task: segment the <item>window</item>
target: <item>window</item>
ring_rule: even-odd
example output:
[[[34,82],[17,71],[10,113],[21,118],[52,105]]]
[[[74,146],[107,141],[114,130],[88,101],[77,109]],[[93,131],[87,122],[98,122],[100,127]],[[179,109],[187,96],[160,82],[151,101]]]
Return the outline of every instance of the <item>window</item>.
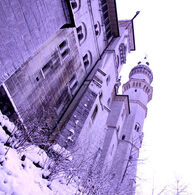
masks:
[[[74,94],[76,89],[78,85],[78,83],[75,73],[70,80],[69,83],[70,90],[72,94]]]
[[[43,66],[42,70],[45,75],[49,70],[50,66],[50,63],[47,63],[47,64]]]
[[[68,44],[69,43],[65,40],[61,42],[58,47],[59,49],[59,51],[61,55],[62,59],[64,59],[69,55],[70,51]]]
[[[92,56],[90,51],[88,51],[83,57],[83,63],[86,70],[92,63]]]
[[[119,56],[117,54],[116,62],[116,66],[118,70],[119,64]]]
[[[99,22],[97,22],[94,26],[94,28],[96,36],[99,36],[101,32],[101,26]]]
[[[107,105],[109,108],[111,100],[110,97],[107,101]]]
[[[78,39],[80,44],[86,39],[86,33],[87,35],[86,27],[84,23],[80,23],[82,24],[76,28],[77,34]]]
[[[74,12],[78,11],[80,8],[80,0],[70,0],[71,6]]]
[[[102,99],[103,95],[102,90],[99,95],[99,99]]]
[[[126,62],[126,51],[127,49],[124,43],[121,43],[119,47],[119,52],[120,56],[121,64],[125,64]]]
[[[68,48],[64,50],[61,54],[61,55],[63,59],[67,56],[68,56],[68,55],[70,51],[70,49]]]
[[[106,0],[101,0],[101,9],[103,17],[103,21],[105,26],[106,34],[106,38],[108,41],[111,37],[112,36],[111,31],[110,21],[108,15],[108,8]]]
[[[98,105],[96,105],[94,110],[91,116],[91,119],[93,122],[97,114],[98,110]]]
[[[95,75],[93,79],[94,80],[100,84],[104,83],[103,82],[100,78]]]
[[[117,130],[116,128],[117,137],[118,137],[120,129],[120,126],[118,126]]]
[[[122,138],[122,140],[125,140],[125,137],[127,136],[123,135]]]
[[[107,86],[109,84],[110,80],[110,75],[108,75],[108,78],[107,76],[106,80]]]
[[[35,78],[37,82],[43,81],[45,78],[44,74],[42,70],[42,68],[37,74]]]
[[[139,132],[140,128],[140,127],[139,123],[136,123],[134,129],[135,131]]]
[[[60,50],[64,48],[67,44],[67,43],[68,42],[64,41],[63,42],[59,44],[59,46]]]

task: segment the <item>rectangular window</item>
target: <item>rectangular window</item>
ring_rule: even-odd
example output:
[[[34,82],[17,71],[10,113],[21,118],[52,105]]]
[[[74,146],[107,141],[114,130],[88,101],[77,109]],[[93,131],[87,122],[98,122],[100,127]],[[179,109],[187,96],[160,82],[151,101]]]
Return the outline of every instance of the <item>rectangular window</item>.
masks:
[[[74,94],[76,89],[77,89],[78,83],[77,79],[75,74],[74,74],[69,82],[69,85],[71,93]]]
[[[59,46],[60,50],[66,46],[67,44],[68,43],[64,40]]]
[[[94,81],[95,79],[98,83],[102,84],[104,82],[101,80],[96,76],[94,76]]]
[[[70,51],[70,49],[68,48],[64,50],[61,54],[62,58],[65,58],[67,55],[68,57],[68,55]]]
[[[98,110],[98,106],[96,105],[94,110],[91,116],[91,119],[93,122],[97,114]]]

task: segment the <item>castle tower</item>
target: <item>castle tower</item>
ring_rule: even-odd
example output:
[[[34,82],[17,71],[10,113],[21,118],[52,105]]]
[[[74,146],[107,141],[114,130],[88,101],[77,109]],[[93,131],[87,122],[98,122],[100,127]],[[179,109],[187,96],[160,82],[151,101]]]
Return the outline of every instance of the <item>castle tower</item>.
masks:
[[[115,149],[112,153],[112,157],[109,158],[109,160],[105,160],[104,165],[110,164],[111,169],[110,170],[112,174],[113,186],[114,191],[113,193],[133,195],[135,194],[136,178],[136,174],[139,154],[139,150],[142,144],[143,136],[143,128],[144,120],[147,115],[147,103],[152,99],[152,95],[153,89],[151,85],[153,78],[152,72],[149,67],[149,63],[148,63],[145,58],[143,62],[139,62],[137,66],[132,69],[129,75],[129,81],[123,85],[123,94],[120,98],[120,102],[122,101],[121,97],[128,97],[128,103],[130,107],[130,113],[126,112],[122,112],[122,115],[118,114],[117,118],[123,118],[118,125],[121,128],[117,128],[116,131],[108,131],[107,135],[109,134],[108,138],[112,138],[104,141],[106,142],[109,141],[109,148],[112,148],[113,145]],[[116,108],[118,111],[120,106],[116,107],[116,105],[113,105],[115,108],[115,115],[116,113]],[[108,119],[108,126],[110,125],[109,118]],[[115,104],[119,100],[115,99]],[[111,110],[110,115],[114,115]],[[109,152],[108,151],[107,158]]]
[[[138,132],[142,132],[142,129],[145,117],[147,116],[147,104],[152,98],[153,89],[151,85],[149,84],[151,84],[153,80],[153,76],[152,72],[149,67],[149,62],[146,61],[146,57],[145,57],[143,62],[138,62],[138,65],[134,67],[131,71],[129,75],[129,81],[123,85],[123,94],[129,96],[129,99],[131,111],[131,115],[135,115],[135,121],[137,124],[136,129]]]

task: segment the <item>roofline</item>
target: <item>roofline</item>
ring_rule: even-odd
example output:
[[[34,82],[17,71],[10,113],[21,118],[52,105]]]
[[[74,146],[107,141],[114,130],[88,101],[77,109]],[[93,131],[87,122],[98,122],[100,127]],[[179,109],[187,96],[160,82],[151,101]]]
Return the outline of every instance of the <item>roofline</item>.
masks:
[[[116,87],[115,85],[114,87],[115,91],[114,89],[115,93],[115,96],[122,97],[126,97],[127,99],[128,105],[128,109],[129,115],[131,112],[130,111],[130,107],[129,96],[127,95],[122,94],[122,95],[117,94],[116,90],[117,92]]]
[[[133,19],[130,21],[132,21],[132,25],[133,37],[134,49],[130,50],[132,51],[135,51],[136,49],[135,39],[134,26]]]

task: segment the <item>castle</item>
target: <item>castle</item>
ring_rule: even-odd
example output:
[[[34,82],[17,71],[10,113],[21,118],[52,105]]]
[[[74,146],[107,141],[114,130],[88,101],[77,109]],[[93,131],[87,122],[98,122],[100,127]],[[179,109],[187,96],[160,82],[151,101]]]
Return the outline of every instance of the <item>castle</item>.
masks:
[[[33,123],[37,123],[43,136],[65,148],[79,148],[79,154],[94,155],[92,163],[97,164],[100,169],[99,174],[104,174],[112,170],[112,178],[113,190],[119,190],[116,185],[124,186],[125,194],[135,194],[137,161],[143,137],[143,125],[147,112],[147,103],[152,99],[152,89],[151,84],[153,76],[147,62],[140,62],[131,71],[129,75],[129,81],[123,85],[123,94],[119,96],[118,91],[120,84],[119,74],[122,67],[126,62],[126,55],[135,49],[134,28],[133,23],[135,17],[130,20],[118,21],[115,0],[71,0],[35,1],[31,0],[23,2],[18,0],[0,2],[1,31],[0,44],[0,110],[12,120],[19,119],[27,128],[31,128]]]

